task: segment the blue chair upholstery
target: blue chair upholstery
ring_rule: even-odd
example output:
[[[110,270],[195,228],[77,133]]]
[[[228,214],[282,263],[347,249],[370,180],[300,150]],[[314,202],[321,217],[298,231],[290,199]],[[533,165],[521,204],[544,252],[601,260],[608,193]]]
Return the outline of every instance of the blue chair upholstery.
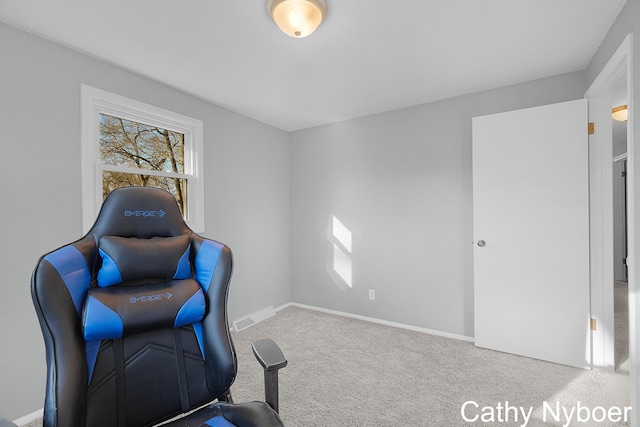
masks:
[[[230,389],[237,373],[237,364],[227,316],[227,298],[232,269],[232,252],[223,244],[197,235],[188,228],[172,195],[161,189],[146,187],[126,187],[114,191],[107,197],[92,229],[83,237],[41,257],[34,270],[31,284],[32,296],[45,341],[47,368],[47,381],[44,409],[44,426],[104,427],[150,426],[206,405],[201,409],[170,424],[188,426],[283,426],[275,409],[264,402],[232,403]]]

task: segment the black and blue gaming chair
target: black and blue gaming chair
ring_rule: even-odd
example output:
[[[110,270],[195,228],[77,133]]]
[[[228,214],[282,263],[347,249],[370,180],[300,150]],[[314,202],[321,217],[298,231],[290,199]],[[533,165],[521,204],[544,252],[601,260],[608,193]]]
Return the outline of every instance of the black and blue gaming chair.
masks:
[[[232,254],[227,246],[193,233],[184,222],[174,197],[164,190],[146,187],[127,187],[115,190],[107,197],[92,229],[82,238],[45,255],[38,262],[32,276],[31,291],[46,345],[47,377],[44,412],[44,427],[97,427],[150,426],[201,408],[168,424],[172,426],[259,427],[282,426],[277,410],[277,371],[287,363],[280,349],[269,339],[254,343],[253,350],[265,370],[267,402],[232,403],[230,389],[237,373],[237,361],[229,329],[226,307],[229,283],[232,271]]]

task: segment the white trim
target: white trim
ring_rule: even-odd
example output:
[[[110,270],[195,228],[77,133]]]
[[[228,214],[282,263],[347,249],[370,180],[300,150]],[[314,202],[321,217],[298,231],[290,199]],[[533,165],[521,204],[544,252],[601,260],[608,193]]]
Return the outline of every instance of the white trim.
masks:
[[[44,412],[43,408],[41,408],[37,410],[18,419],[11,421],[18,426],[20,426],[36,421],[41,418],[43,417]]]
[[[627,44],[627,93],[628,103],[627,140],[627,205],[628,231],[628,252],[627,257],[629,288],[629,315],[630,331],[629,353],[631,364],[630,374],[631,386],[630,401],[633,407],[631,426],[636,427],[640,424],[638,420],[640,413],[640,393],[638,381],[638,358],[640,354],[638,350],[640,329],[637,328],[640,314],[638,311],[636,295],[640,292],[636,271],[637,263],[636,255],[635,204],[635,192],[636,172],[634,123],[635,113],[635,94],[634,45],[633,34],[629,34],[625,40]]]
[[[204,233],[204,207],[203,126],[202,121],[83,84],[81,84],[81,135],[82,221],[83,233],[88,231],[93,224],[102,203],[101,173],[103,169],[99,163],[97,145],[99,134],[97,118],[101,113],[147,124],[152,124],[166,129],[184,134],[185,154],[184,175],[188,180],[188,215],[187,224],[197,233]],[[156,175],[152,171],[148,171],[150,175]],[[169,176],[165,173],[157,175]],[[191,156],[185,155],[192,152]]]
[[[611,90],[625,82],[627,70],[628,72],[627,62],[630,57],[631,52],[632,34],[629,34],[624,40],[612,56],[591,85],[585,94],[586,98],[606,96],[611,94]],[[629,102],[633,99],[630,97]]]
[[[613,163],[623,160],[626,160],[628,156],[627,157],[627,153],[623,153],[613,158]]]
[[[364,316],[318,307],[293,302],[289,302],[275,309],[276,312],[288,307],[292,306],[345,317],[352,318],[369,322],[404,329],[449,338],[470,342],[474,342],[474,338],[472,337],[444,332],[416,326],[404,324],[396,322]]]
[[[591,96],[589,100],[589,121],[596,123],[596,133],[589,137],[590,249],[590,305],[591,317],[597,320],[597,329],[591,332],[592,368],[613,371],[615,367],[614,340],[613,284],[614,266],[613,225],[614,221],[613,208],[613,182],[611,96],[601,96],[597,97]]]
[[[628,111],[627,132],[627,183],[628,253],[629,305],[629,326],[630,388],[630,400],[632,408],[632,426],[639,426],[638,418],[640,403],[640,392],[638,385],[637,359],[639,355],[637,346],[640,341],[639,330],[636,326],[638,319],[636,296],[640,288],[636,278],[635,236],[635,148],[633,127],[634,119],[634,72],[633,49],[633,35],[631,32],[624,40],[596,78],[585,95],[595,107],[601,120],[610,123],[611,93],[626,82]],[[604,282],[591,282],[592,293],[596,298],[592,300],[592,312],[607,317],[604,295]],[[613,229],[609,230],[606,224],[600,223],[598,232],[592,236],[592,250],[596,245],[613,241]],[[593,350],[605,359],[610,350],[597,346],[606,346],[610,340],[601,335],[605,333],[606,327],[594,335]],[[599,166],[590,177],[602,183],[602,179],[612,164],[611,158],[602,157],[592,165]],[[611,137],[610,128],[596,124],[596,139],[610,145]],[[601,189],[602,202],[608,200],[612,189],[605,185]],[[603,263],[613,259],[613,253],[602,253]],[[602,275],[600,280],[610,280],[613,284],[613,276]],[[591,267],[598,272],[604,266],[596,264]],[[607,328],[612,331],[612,324]]]
[[[149,169],[144,169],[144,175],[163,177],[174,178],[190,178],[185,174],[173,172],[168,172]],[[100,165],[99,167],[101,171],[109,171],[116,172],[133,173],[138,174],[141,170],[137,168],[133,168],[124,166],[112,165]]]

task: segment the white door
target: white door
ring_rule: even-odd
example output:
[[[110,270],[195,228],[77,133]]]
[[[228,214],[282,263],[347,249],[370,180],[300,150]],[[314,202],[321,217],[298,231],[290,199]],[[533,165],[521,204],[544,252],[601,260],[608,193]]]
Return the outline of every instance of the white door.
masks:
[[[579,367],[590,367],[589,288],[589,232],[587,99],[568,102],[473,118],[474,292],[475,342],[477,346]]]

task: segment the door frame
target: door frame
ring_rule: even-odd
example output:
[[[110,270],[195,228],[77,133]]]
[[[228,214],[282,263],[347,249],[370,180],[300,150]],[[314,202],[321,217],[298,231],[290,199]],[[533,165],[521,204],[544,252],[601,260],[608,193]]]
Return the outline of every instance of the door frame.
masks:
[[[638,355],[637,345],[640,340],[636,326],[638,315],[636,308],[635,296],[640,287],[636,282],[635,261],[635,199],[634,195],[635,179],[635,163],[634,158],[635,148],[633,130],[634,95],[633,66],[633,34],[628,34],[584,95],[589,101],[589,121],[595,123],[595,133],[589,137],[590,169],[590,207],[591,229],[590,243],[591,259],[591,317],[596,320],[596,330],[592,332],[592,354],[593,368],[611,370],[615,368],[614,351],[613,317],[613,233],[612,142],[611,99],[613,91],[626,81],[628,113],[627,130],[627,172],[628,264],[629,296],[629,321],[630,393],[633,410],[632,418],[634,425],[638,425],[639,388],[636,379],[636,362]]]

